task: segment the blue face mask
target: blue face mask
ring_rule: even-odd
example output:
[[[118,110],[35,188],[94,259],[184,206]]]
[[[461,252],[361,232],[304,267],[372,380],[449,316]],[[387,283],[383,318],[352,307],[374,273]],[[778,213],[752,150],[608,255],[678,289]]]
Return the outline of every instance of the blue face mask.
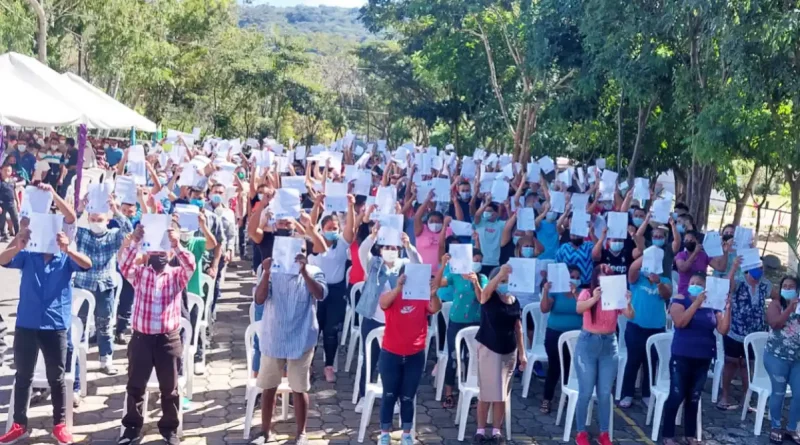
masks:
[[[512,236],[512,240],[515,246],[517,244],[521,237],[519,236]]]
[[[624,242],[622,241],[615,241],[610,243],[610,250],[616,253],[619,253],[624,247]]]
[[[521,253],[522,257],[527,258],[533,258],[534,254],[534,248],[532,247],[526,246],[521,248]]]
[[[501,294],[507,294],[508,292],[508,284],[506,283],[502,283],[497,286],[497,292]]]
[[[215,195],[211,195],[210,200],[212,204],[218,205],[222,203],[223,201],[223,199],[221,195],[213,194]]]
[[[684,234],[686,232],[686,228],[685,228],[684,224],[677,224],[677,229],[680,234]]]
[[[644,222],[644,219],[639,217],[634,217],[633,219],[633,223],[636,227],[640,227]]]
[[[581,284],[581,283],[580,279],[570,279],[570,283],[573,285],[577,288],[579,288]]]
[[[783,298],[787,300],[792,300],[796,298],[797,298],[798,294],[797,289],[781,289],[780,293]]]
[[[749,271],[748,272],[748,273],[753,279],[757,281],[761,279],[763,275],[763,269],[759,268],[757,269],[753,269]]]
[[[548,211],[546,215],[546,219],[548,222],[552,222],[556,220],[557,218],[557,214],[554,212],[552,211]]]
[[[476,273],[480,273],[480,270],[481,272],[483,266],[481,262],[473,262],[472,265],[472,271]]]
[[[704,289],[703,287],[699,285],[690,285],[688,288],[688,292],[692,297],[696,297],[705,290]]]
[[[326,240],[330,241],[334,241],[338,240],[339,236],[339,232],[335,231],[325,231],[327,232],[323,232],[323,236]]]
[[[492,212],[484,212],[483,215],[483,219],[490,220],[494,215],[494,213]]]
[[[202,208],[204,205],[204,204],[203,200],[199,199],[192,199],[191,201],[190,199],[190,204],[197,206],[198,208]]]
[[[666,240],[664,239],[655,239],[655,237],[652,241],[653,246],[662,247],[665,245]]]

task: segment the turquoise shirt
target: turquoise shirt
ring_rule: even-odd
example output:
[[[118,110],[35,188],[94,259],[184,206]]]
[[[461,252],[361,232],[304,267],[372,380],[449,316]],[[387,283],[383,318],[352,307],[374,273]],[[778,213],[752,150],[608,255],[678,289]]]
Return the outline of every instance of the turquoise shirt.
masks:
[[[583,317],[577,313],[577,298],[571,297],[564,293],[555,293],[550,295],[553,301],[547,322],[547,328],[560,332],[564,332],[582,329]]]
[[[640,274],[639,280],[631,286],[632,298],[632,306],[635,312],[634,318],[629,321],[640,327],[648,329],[663,329],[666,325],[666,302],[659,293],[658,288],[658,283],[651,283],[646,274]],[[660,277],[660,283],[671,284],[671,279],[664,277]]]
[[[448,280],[448,287],[451,291],[453,304],[451,308],[449,316],[450,320],[459,323],[476,323],[480,322],[480,305],[471,282],[465,279],[460,275],[451,273],[448,265],[443,276]],[[478,274],[478,279],[481,287],[485,287],[488,283],[488,278],[482,274]]]

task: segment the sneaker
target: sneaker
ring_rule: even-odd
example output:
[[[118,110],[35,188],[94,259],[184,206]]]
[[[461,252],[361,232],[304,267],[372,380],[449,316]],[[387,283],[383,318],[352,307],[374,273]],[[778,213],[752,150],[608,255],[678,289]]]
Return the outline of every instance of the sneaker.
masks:
[[[108,375],[117,375],[119,371],[113,366],[112,359],[111,355],[106,357],[101,357],[100,361],[100,365],[99,372]]]
[[[588,432],[584,431],[578,433],[575,441],[576,445],[590,445],[589,439]]]
[[[182,397],[181,400],[181,406],[183,411],[189,411],[191,408],[191,399],[190,399],[186,397]]]
[[[33,390],[30,401],[31,406],[45,402],[50,394],[50,388],[38,388]]]
[[[326,366],[324,369],[324,373],[326,381],[329,383],[334,383],[336,380],[335,372],[333,367],[331,366]]]
[[[10,240],[8,236],[6,235],[0,235],[0,242],[4,243],[8,243]]]
[[[296,445],[308,445],[309,441],[307,436],[305,433],[296,437],[295,444]]]
[[[496,434],[494,434],[491,439],[491,443],[496,444],[501,444],[505,443],[505,439],[503,438],[502,434],[498,433]]]
[[[476,445],[484,443],[486,440],[486,438],[484,434],[476,433],[473,437],[473,444],[477,444]]]
[[[625,409],[630,408],[634,399],[631,397],[624,397],[620,400],[619,405],[619,407]]]
[[[364,400],[362,397],[358,402],[355,407],[355,413],[357,413],[359,414],[363,412]]]
[[[141,434],[140,430],[133,428],[128,427],[124,430],[123,434],[118,441],[118,445],[138,445],[141,441]]]
[[[546,377],[546,373],[543,366],[541,362],[535,362],[533,367],[533,371],[537,378],[539,379],[543,379]]]
[[[249,445],[264,445],[270,442],[270,439],[268,435],[262,431],[259,435],[250,442]]]
[[[65,423],[61,423],[53,427],[52,436],[56,441],[60,445],[71,445],[73,442],[73,438],[71,433],[69,432]]]
[[[81,395],[80,392],[74,392],[73,395],[73,408],[79,408],[82,401]]]
[[[194,363],[194,374],[197,376],[201,376],[205,374],[206,373],[206,369],[205,364],[201,361],[199,361]]]
[[[128,341],[124,334],[120,333],[116,334],[114,339],[114,343],[118,345],[124,346],[128,344]]]
[[[383,431],[380,435],[378,443],[380,444],[378,445],[390,445],[391,443],[391,438],[389,433],[383,433]]]
[[[608,432],[601,432],[596,442],[600,445],[613,445]]]
[[[414,443],[412,436],[409,434],[403,433],[401,437],[401,445],[413,445]]]
[[[0,444],[6,445],[15,443],[21,440],[25,439],[29,437],[29,433],[26,427],[16,423],[14,423],[9,431],[0,437]]]

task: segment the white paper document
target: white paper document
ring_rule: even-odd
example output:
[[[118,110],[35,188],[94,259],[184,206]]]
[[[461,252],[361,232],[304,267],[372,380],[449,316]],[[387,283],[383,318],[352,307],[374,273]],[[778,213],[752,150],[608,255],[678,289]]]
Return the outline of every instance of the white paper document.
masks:
[[[89,184],[87,194],[88,202],[86,208],[86,212],[94,214],[104,214],[108,213],[110,209],[109,202],[112,187],[113,187],[111,183],[97,183],[93,184]]]
[[[281,184],[282,188],[297,190],[300,194],[307,193],[306,183],[305,185],[306,179],[304,176],[282,176],[281,179]]]
[[[552,263],[547,265],[547,279],[551,284],[550,293],[567,293],[571,291],[570,284],[570,276],[568,268],[565,263]]]
[[[372,213],[373,219],[379,215],[390,215],[395,213],[397,191],[395,186],[388,186],[386,187],[379,187],[377,191],[375,202],[377,209]],[[426,199],[424,197],[420,199]]]
[[[450,202],[451,198],[450,193],[450,181],[446,178],[433,178],[431,181],[434,192],[434,200],[437,202]]]
[[[56,241],[57,234],[62,231],[63,223],[63,216],[59,214],[41,213],[31,213],[29,216],[30,222],[28,227],[31,232],[29,241],[25,250],[36,253],[56,254],[60,251]]]
[[[589,195],[582,193],[573,193],[571,196],[570,202],[572,206],[573,211],[586,211],[589,204]]]
[[[618,173],[608,170],[604,170],[601,175],[600,190],[601,194],[600,201],[613,201],[617,185]]]
[[[574,211],[572,215],[570,227],[570,234],[577,236],[584,237],[584,238],[589,236],[589,231],[590,215],[584,211],[585,212],[578,211]]]
[[[708,256],[712,258],[719,257],[723,255],[723,250],[721,237],[718,231],[710,231],[705,234],[702,245],[704,250]]]
[[[554,161],[548,156],[543,156],[538,162],[542,172],[545,174],[549,174],[550,172],[554,171],[555,167]]]
[[[627,275],[611,275],[609,276],[600,276],[599,281],[601,289],[601,306],[602,310],[619,310],[627,308]]]
[[[706,294],[706,299],[703,303],[702,307],[707,308],[711,308],[720,311],[724,310],[727,303],[728,297],[730,290],[730,280],[725,278],[709,277],[706,280],[706,286],[705,290]]]
[[[144,235],[142,243],[142,249],[146,252],[164,252],[170,250],[170,244],[167,236],[167,232],[171,224],[171,219],[170,215],[162,214],[152,214],[148,213],[141,216],[141,224],[144,230]]]
[[[376,244],[381,245],[402,246],[403,220],[403,216],[396,214],[390,214],[386,215],[380,215],[380,226],[378,232]]]
[[[664,250],[657,246],[650,246],[643,251],[643,260],[641,270],[642,273],[647,275],[652,274],[662,274],[663,270]]]
[[[538,163],[534,162],[527,163],[527,173],[526,180],[531,183],[539,183],[540,179],[541,168]]]
[[[517,212],[517,223],[516,221],[517,230],[528,231],[535,231],[535,222],[534,209],[529,207],[522,207]]]
[[[275,237],[273,248],[271,272],[276,273],[291,274],[295,274],[299,273],[299,265],[296,261],[297,254],[300,254],[305,240],[300,238],[288,237],[280,237]]]
[[[537,263],[537,259],[521,258],[509,258],[508,263],[512,270],[509,277],[508,288],[511,293],[518,292],[533,293],[536,288]]]
[[[629,218],[628,212],[609,212],[606,214],[607,220],[607,225],[608,229],[607,238],[621,240],[627,239],[628,216]]]
[[[448,264],[451,272],[459,275],[472,273],[473,253],[473,248],[472,244],[451,244],[449,248],[449,253],[451,258]]]
[[[199,220],[200,210],[197,206],[188,204],[176,204],[174,211],[178,216],[178,223],[180,226],[182,231],[187,230],[193,233],[199,230]]]
[[[123,204],[134,204],[138,202],[137,186],[133,178],[129,176],[117,176],[114,193],[118,201]],[[166,190],[166,187],[161,188]]]
[[[506,201],[509,197],[509,184],[504,180],[500,179],[496,179],[492,184],[491,191],[492,201],[496,203],[502,203]]]
[[[652,209],[652,219],[657,222],[664,224],[668,224],[672,209],[672,204],[671,200],[662,199],[658,199],[653,202]]]
[[[740,226],[736,226],[733,241],[733,248],[737,251],[741,249],[747,249],[752,247],[753,235],[753,229],[747,228]]]
[[[741,265],[740,267],[743,272],[761,267],[762,263],[758,248],[749,248],[745,249],[737,250],[737,254],[741,257]]]
[[[455,236],[472,236],[473,232],[473,228],[471,223],[456,220],[452,220],[450,224],[450,228]]]
[[[644,205],[645,202],[650,200],[650,184],[648,178],[635,178],[634,183],[634,191],[633,198],[639,201],[640,205]]]
[[[550,210],[561,214],[565,212],[566,200],[564,192],[554,191],[550,191],[550,203],[551,205]]]
[[[51,192],[42,190],[34,186],[27,186],[24,191],[20,214],[21,217],[30,216],[33,214],[49,214],[53,199]]]
[[[301,209],[301,203],[300,194],[297,190],[284,188],[282,188],[277,190],[275,197],[270,202],[269,207],[275,219],[278,220],[289,218],[299,218]]]
[[[428,301],[430,298],[431,265],[427,264],[409,264],[404,265],[405,269],[404,273],[406,277],[405,283],[403,287],[403,300],[419,300]]]

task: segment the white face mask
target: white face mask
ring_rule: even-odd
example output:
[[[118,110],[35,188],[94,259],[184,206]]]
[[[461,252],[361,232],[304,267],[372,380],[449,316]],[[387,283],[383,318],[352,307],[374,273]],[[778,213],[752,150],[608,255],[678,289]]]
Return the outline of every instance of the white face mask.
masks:
[[[430,230],[435,233],[439,233],[442,229],[442,223],[427,222],[429,223],[427,225],[429,229]]]
[[[386,249],[381,251],[381,256],[384,261],[388,263],[394,263],[398,258],[399,252],[395,250],[390,250]]]
[[[107,231],[107,226],[103,223],[92,222],[90,223],[89,224],[89,228],[91,232],[97,235],[101,235]]]
[[[192,237],[192,233],[188,231],[182,231],[180,234],[180,241],[183,242],[188,242]]]

